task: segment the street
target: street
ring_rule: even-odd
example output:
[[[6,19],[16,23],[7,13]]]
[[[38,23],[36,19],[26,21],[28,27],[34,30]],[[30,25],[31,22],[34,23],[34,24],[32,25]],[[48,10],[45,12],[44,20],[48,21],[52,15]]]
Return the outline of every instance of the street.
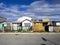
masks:
[[[56,42],[56,45],[60,45],[60,34],[47,34],[49,33],[45,34],[44,33],[42,34],[0,34],[0,45],[55,45]],[[49,41],[44,41],[42,38],[42,37],[48,39],[46,40],[51,40]],[[51,42],[50,43],[50,41],[51,41]]]

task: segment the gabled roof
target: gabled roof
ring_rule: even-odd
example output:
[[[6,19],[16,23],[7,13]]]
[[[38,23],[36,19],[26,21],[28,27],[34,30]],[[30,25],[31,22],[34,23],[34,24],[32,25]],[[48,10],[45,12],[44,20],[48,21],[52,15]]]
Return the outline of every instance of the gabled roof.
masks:
[[[31,20],[26,19],[21,22],[11,22],[14,24],[19,24],[25,21],[26,20],[30,21],[31,23]]]
[[[27,19],[30,20],[32,20],[32,18],[27,16],[23,16],[19,18],[18,19],[16,22],[21,22]]]
[[[24,22],[26,20],[27,20],[31,22],[31,20],[25,19],[25,20],[21,21]]]

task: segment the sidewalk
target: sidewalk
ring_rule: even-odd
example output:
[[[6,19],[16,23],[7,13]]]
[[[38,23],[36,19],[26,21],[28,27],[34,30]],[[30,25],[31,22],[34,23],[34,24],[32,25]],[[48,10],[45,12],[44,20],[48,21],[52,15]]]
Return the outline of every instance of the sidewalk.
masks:
[[[60,31],[59,33],[51,32],[44,32],[38,33],[39,32],[30,33],[26,33],[16,32],[10,33],[12,32],[4,32],[0,33],[1,34],[60,34]]]

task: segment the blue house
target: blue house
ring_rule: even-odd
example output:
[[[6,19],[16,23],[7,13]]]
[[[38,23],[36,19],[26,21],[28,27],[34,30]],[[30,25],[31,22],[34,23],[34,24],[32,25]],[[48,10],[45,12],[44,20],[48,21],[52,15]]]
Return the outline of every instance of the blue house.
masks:
[[[1,31],[5,24],[3,23],[6,22],[6,18],[0,16],[0,29]]]

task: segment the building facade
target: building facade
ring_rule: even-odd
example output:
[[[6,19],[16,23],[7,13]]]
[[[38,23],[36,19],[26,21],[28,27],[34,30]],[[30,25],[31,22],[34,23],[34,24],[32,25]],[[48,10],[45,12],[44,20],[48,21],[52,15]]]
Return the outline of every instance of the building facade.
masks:
[[[28,30],[32,25],[32,18],[27,16],[23,16],[19,18],[18,18],[16,22],[13,23],[13,28],[19,29],[21,28],[23,30]],[[16,29],[14,29],[14,30],[15,30]]]
[[[4,27],[6,26],[6,23],[5,23],[7,19],[3,17],[0,17],[0,32],[1,30],[4,31]]]

